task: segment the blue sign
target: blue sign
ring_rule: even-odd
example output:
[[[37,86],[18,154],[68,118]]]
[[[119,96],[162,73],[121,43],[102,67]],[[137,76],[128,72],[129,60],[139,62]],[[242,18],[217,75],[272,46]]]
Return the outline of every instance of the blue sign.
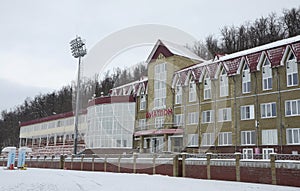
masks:
[[[14,166],[15,163],[16,149],[11,149],[8,154],[7,168],[9,168],[12,164]]]
[[[17,167],[20,168],[24,167],[25,163],[26,151],[27,150],[23,148],[19,148],[18,157],[18,163]]]

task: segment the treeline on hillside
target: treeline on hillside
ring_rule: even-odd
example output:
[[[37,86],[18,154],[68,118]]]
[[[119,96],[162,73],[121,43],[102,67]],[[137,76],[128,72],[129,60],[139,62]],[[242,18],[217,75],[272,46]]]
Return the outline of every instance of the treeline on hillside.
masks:
[[[0,127],[0,149],[6,146],[18,146],[19,140],[19,123],[28,121],[53,115],[67,112],[72,111],[73,107],[71,106],[75,104],[74,96],[76,92],[74,82],[73,85],[64,86],[60,90],[45,94],[41,94],[36,96],[32,99],[27,97],[21,105],[17,106],[9,111],[5,110],[1,112]],[[110,89],[116,86],[122,85],[140,79],[140,77],[147,75],[147,69],[145,64],[140,63],[135,66],[131,72],[127,69],[122,69],[118,68],[114,69],[112,73],[107,71],[101,80],[97,78],[84,81],[81,86],[81,100],[80,104],[82,109],[86,108],[89,99],[90,99],[95,93],[97,97],[101,95],[102,91],[104,95],[108,95]]]
[[[269,14],[267,17],[261,17],[257,19],[253,22],[247,22],[239,26],[225,26],[221,29],[220,34],[220,38],[215,38],[213,34],[206,37],[205,41],[199,41],[195,43],[193,47],[190,47],[196,54],[205,59],[212,59],[215,55],[220,54],[228,54],[251,48],[255,47],[279,40],[286,38],[295,36],[300,34],[300,7],[298,8],[293,8],[289,10],[284,10],[281,16],[278,16],[274,13]]]

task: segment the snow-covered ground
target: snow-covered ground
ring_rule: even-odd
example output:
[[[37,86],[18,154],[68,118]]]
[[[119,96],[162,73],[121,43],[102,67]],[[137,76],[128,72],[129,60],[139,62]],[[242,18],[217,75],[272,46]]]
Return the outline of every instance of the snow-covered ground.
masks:
[[[8,170],[0,169],[0,191],[79,191],[142,191],[182,191],[186,190],[193,191],[268,191],[299,191],[300,188],[268,185],[233,182],[181,178],[156,175],[134,174],[107,173],[99,172],[89,172],[64,170],[42,169],[14,170]]]

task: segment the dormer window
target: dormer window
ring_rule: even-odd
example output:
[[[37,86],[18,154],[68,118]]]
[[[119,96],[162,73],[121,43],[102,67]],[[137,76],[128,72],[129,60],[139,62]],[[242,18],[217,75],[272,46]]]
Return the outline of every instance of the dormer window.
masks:
[[[190,82],[189,83],[189,102],[193,102],[196,101],[196,85],[194,79],[191,78]]]
[[[251,76],[249,66],[246,64],[245,63],[242,73],[242,92],[245,93],[250,93],[251,91]]]
[[[263,64],[262,71],[263,85],[262,83],[263,87],[263,90],[271,90],[272,88],[272,70],[271,65],[267,57],[265,57]]]
[[[145,110],[146,108],[146,95],[142,94],[140,100],[140,110]]]
[[[287,83],[287,87],[296,86],[298,85],[298,68],[297,64],[296,59],[292,51],[289,52],[288,58],[286,62],[286,69]]]
[[[179,79],[176,84],[175,91],[175,104],[181,104],[182,102],[182,87],[180,83],[180,79]]]
[[[207,72],[204,79],[204,99],[211,99],[211,81],[209,76]]]
[[[228,96],[228,78],[227,73],[224,67],[221,72],[220,79],[219,78],[220,88],[220,97]]]

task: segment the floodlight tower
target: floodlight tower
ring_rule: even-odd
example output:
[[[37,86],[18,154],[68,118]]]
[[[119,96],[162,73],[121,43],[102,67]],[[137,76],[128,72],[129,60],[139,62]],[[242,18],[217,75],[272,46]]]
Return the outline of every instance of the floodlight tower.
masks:
[[[75,36],[77,37],[70,42],[70,43],[72,55],[73,57],[78,58],[78,67],[77,86],[76,99],[75,118],[75,122],[74,127],[75,125],[74,134],[74,153],[76,156],[77,152],[78,132],[79,111],[79,105],[80,87],[80,72],[81,58],[85,56],[87,52],[86,49],[85,44],[81,38],[82,37]]]

